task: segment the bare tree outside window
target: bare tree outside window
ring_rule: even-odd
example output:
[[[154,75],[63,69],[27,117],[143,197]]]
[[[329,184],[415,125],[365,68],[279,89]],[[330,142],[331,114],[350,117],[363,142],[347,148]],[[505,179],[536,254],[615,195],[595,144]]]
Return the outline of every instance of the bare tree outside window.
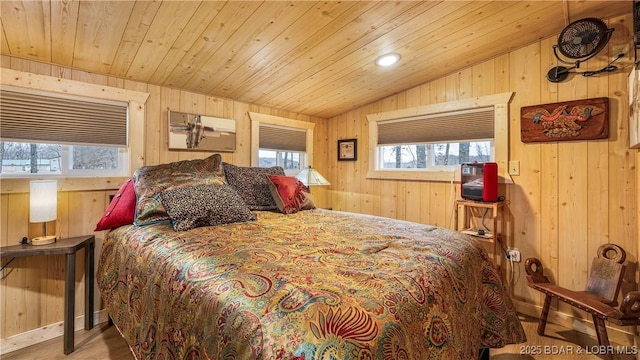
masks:
[[[9,142],[0,142],[0,155],[1,159],[0,164],[0,173],[24,173],[41,174],[58,173],[61,154],[61,145],[36,144]]]
[[[59,144],[44,144],[9,142],[0,142],[0,173],[5,174],[59,174],[63,173],[62,165],[63,159],[63,146]],[[118,170],[120,159],[119,148],[113,147],[78,146],[67,146],[70,156],[64,155],[72,163],[67,165],[66,169],[83,170]]]
[[[445,165],[443,166],[450,165],[450,145],[451,144],[448,143],[444,144],[439,144],[435,145],[435,165],[440,165],[438,166]]]
[[[417,155],[417,168],[426,168],[427,166],[427,145],[417,145],[416,149]]]
[[[73,169],[114,169],[118,167],[118,149],[109,147],[78,146],[75,146],[73,153]]]
[[[37,144],[30,144],[30,173],[37,173],[38,171],[38,159]]]
[[[475,151],[477,155],[479,163],[480,162],[487,162],[491,161],[490,154],[491,151],[488,143],[475,143]]]
[[[400,146],[396,146],[395,151],[395,160],[396,168],[402,168],[402,147]]]
[[[469,162],[471,161],[470,154],[470,144],[467,142],[463,142],[465,143],[460,143],[459,156],[459,163],[464,163]]]
[[[471,141],[467,142],[436,143],[420,144],[391,145],[378,147],[381,157],[380,169],[422,169],[427,170],[433,167],[449,167],[458,165],[462,163],[475,161],[482,162],[491,161],[491,157],[492,145],[491,141]]]
[[[5,142],[0,142],[0,169],[2,169],[3,162],[4,158],[4,154]]]

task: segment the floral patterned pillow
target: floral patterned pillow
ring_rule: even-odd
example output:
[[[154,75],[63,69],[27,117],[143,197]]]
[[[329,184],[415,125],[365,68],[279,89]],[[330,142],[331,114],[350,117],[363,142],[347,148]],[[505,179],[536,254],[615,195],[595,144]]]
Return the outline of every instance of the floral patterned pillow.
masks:
[[[278,210],[284,214],[288,214],[295,213],[301,210],[315,209],[315,205],[311,197],[309,188],[296,178],[287,176],[267,175],[270,182],[269,185],[272,196],[277,206]]]
[[[230,185],[199,185],[194,187],[184,187],[167,190],[160,193],[161,202],[171,218],[173,228],[177,231],[184,231],[198,227],[220,225],[230,223],[251,221],[256,220],[256,216],[251,212],[242,199]]]
[[[134,224],[140,226],[165,221],[170,219],[159,198],[159,194],[163,191],[170,189],[188,186],[207,185],[221,185],[226,183],[222,169],[222,158],[220,154],[216,154],[204,159],[188,160],[153,166],[145,166],[135,171],[133,175],[134,187],[137,198],[136,210]]]
[[[235,189],[251,210],[273,210],[277,209],[276,203],[272,197],[269,187],[269,181],[266,175],[285,175],[283,168],[278,166],[269,168],[249,167],[240,167],[227,163],[223,163],[224,172],[227,183]]]

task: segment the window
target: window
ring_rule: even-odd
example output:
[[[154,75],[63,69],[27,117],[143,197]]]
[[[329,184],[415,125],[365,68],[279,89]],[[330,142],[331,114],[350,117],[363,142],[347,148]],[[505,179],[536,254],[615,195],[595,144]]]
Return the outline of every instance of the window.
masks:
[[[2,110],[0,134],[0,157],[1,161],[0,174],[3,178],[39,176],[80,177],[104,177],[103,184],[118,184],[120,180],[111,180],[107,178],[127,176],[143,164],[143,143],[144,123],[145,103],[149,94],[141,92],[28,73],[2,68],[1,72]],[[73,189],[96,188],[97,183],[94,179],[90,182],[75,180],[61,183],[63,189]]]
[[[258,167],[267,167],[280,166],[284,168],[285,172],[292,171],[298,172],[305,167],[304,160],[306,156],[306,152],[297,152],[273,150],[259,149],[258,162],[259,160]]]
[[[82,146],[12,142],[0,142],[0,173],[4,176],[17,176],[24,177],[30,174],[39,175],[85,176],[89,174],[93,176],[125,176],[128,170],[127,166],[127,149],[114,147]]]
[[[250,116],[252,123],[252,166],[266,167],[277,166],[284,167],[286,175],[294,175],[312,164],[313,144],[313,129],[315,124],[307,122],[250,112]]]
[[[493,160],[493,140],[487,140],[485,141],[457,142],[413,144],[393,145],[384,145],[377,147],[380,154],[378,168],[383,169],[449,169],[462,163],[475,161],[482,162],[488,162]]]
[[[508,106],[512,93],[494,95],[374,114],[367,115],[370,126],[370,156],[368,178],[409,179],[444,181],[450,181],[459,176],[458,171],[460,163],[477,161],[482,162],[493,161],[498,162],[500,175],[504,177],[507,181],[511,180],[506,170],[508,145]]]
[[[80,176],[96,175],[121,176],[126,175],[127,165],[127,135],[128,103],[92,99],[75,96],[1,86],[0,91],[0,100],[2,127],[0,131],[0,148],[2,165],[0,169],[0,174],[25,176],[26,174]],[[121,151],[124,156],[118,156]]]

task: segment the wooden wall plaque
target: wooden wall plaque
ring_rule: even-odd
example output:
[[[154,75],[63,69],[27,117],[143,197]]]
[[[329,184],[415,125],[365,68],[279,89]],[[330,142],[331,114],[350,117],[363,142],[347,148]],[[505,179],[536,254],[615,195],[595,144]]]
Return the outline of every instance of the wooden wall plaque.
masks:
[[[609,102],[607,97],[588,99],[523,107],[521,107],[521,141],[525,143],[535,142],[605,139],[609,137]]]

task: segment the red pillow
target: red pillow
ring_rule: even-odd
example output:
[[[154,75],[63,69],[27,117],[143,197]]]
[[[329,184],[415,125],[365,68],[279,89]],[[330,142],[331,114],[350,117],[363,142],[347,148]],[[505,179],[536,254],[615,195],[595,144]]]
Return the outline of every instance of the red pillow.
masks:
[[[124,182],[110,203],[102,217],[99,221],[94,231],[97,231],[113,229],[125,225],[132,224],[135,216],[136,198],[132,178]]]
[[[313,209],[315,206],[311,197],[309,189],[304,184],[294,177],[274,175],[266,174],[269,180],[269,186],[273,198],[280,212],[286,214],[290,214],[302,210]]]

